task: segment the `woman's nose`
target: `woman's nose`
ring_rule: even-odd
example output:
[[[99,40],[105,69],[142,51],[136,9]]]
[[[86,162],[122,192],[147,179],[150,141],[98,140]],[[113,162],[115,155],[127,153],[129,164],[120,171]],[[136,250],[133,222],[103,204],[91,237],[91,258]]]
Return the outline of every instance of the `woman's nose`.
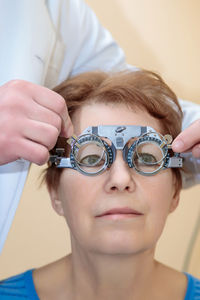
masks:
[[[119,191],[121,192],[125,191],[129,192],[133,192],[135,188],[135,182],[133,178],[133,170],[129,168],[128,164],[124,161],[122,153],[122,151],[117,151],[116,156],[116,158],[112,165],[108,171],[108,175],[105,187],[107,192]]]

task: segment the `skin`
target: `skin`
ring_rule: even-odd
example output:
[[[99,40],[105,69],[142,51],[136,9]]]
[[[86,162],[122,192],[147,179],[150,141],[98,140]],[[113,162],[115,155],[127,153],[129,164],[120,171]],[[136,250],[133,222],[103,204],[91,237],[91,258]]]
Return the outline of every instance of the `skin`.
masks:
[[[71,121],[69,117],[65,101],[61,96],[47,88],[22,80],[14,80],[5,84],[0,87],[0,154],[0,165],[14,161],[20,157],[40,165],[45,163],[49,157],[49,150],[53,148],[59,135],[67,137],[71,135],[73,130]]]
[[[178,152],[192,152],[193,156],[197,158],[199,158],[200,156],[200,140],[199,136],[200,124],[200,120],[196,120],[196,121],[192,123],[189,127],[179,134],[172,144],[172,147],[173,151]]]
[[[22,158],[34,163],[41,165],[47,162],[49,158],[49,150],[53,148],[59,135],[67,137],[71,136],[73,132],[73,128],[71,120],[69,116],[65,100],[58,94],[45,87],[22,80],[12,80],[1,86],[0,87],[0,154],[0,165],[2,165],[16,160]],[[179,135],[173,142],[172,147],[175,152],[181,152],[192,151],[193,157],[200,157],[200,138],[199,134],[200,124],[200,120],[197,120]]]
[[[50,194],[53,206],[57,213],[66,219],[71,232],[72,254],[61,260],[34,272],[34,277],[36,288],[41,299],[110,299],[123,299],[126,294],[126,299],[143,300],[149,299],[160,300],[170,299],[183,300],[187,284],[185,275],[160,264],[154,260],[154,253],[156,244],[163,230],[168,215],[177,207],[179,199],[179,193],[175,193],[175,179],[170,169],[161,172],[154,176],[147,177],[138,174],[127,166],[122,157],[122,153],[118,151],[116,159],[111,168],[100,175],[92,177],[85,176],[74,170],[66,169],[62,173],[58,190],[51,190]],[[145,112],[134,111],[123,105],[117,105],[96,103],[84,106],[75,113],[72,119],[76,136],[89,126],[102,125],[148,125],[161,132],[160,123]],[[107,210],[115,207],[128,207],[136,210],[141,214],[128,216],[117,215],[110,217],[97,217]]]

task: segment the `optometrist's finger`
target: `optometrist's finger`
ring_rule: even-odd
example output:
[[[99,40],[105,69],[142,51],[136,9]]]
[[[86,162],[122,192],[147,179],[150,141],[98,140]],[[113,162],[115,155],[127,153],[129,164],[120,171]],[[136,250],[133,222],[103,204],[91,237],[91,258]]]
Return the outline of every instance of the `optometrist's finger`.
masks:
[[[26,139],[22,139],[18,145],[18,150],[17,148],[18,155],[19,156],[15,159],[22,158],[38,165],[42,165],[46,163],[49,159],[49,153],[48,149],[44,146],[33,141]]]
[[[70,117],[66,117],[68,118],[64,121],[62,120],[60,135],[60,136],[68,138],[73,135],[74,131],[73,125]]]
[[[61,129],[61,134],[67,137],[69,137],[71,134],[73,126],[72,125],[64,98],[57,93],[45,87],[22,80],[14,80],[7,83],[1,87],[1,95],[4,91],[4,95],[8,104],[7,105],[11,104],[16,111],[16,107],[20,107],[24,113],[27,113],[27,105],[26,108],[26,112],[24,109],[25,104],[30,105],[29,110],[31,110],[31,106],[30,104],[32,100],[39,104],[39,105],[44,107],[52,111],[57,114],[61,118],[62,122]]]
[[[46,123],[40,122],[33,120],[28,120],[26,123],[26,127],[24,128],[22,133],[24,138],[31,140],[34,142],[44,146],[49,150],[50,150],[55,146],[57,139],[59,135],[59,132],[57,128],[51,125]]]
[[[72,135],[73,129],[70,118],[68,117],[68,113],[62,114],[56,107],[50,108],[54,103],[54,97],[51,97],[52,93],[59,96],[59,95],[43,87],[21,80],[14,80],[0,86],[0,159],[0,165],[16,160],[19,156],[20,151],[24,150],[17,146],[20,145],[20,141],[24,138],[23,131],[28,127],[29,120],[33,120],[51,125],[51,126],[56,128],[60,134],[67,137]],[[43,139],[36,141],[36,144],[41,141],[41,146],[49,148],[51,148],[57,137],[55,133],[53,140],[46,141],[46,135]],[[42,93],[47,96],[50,94],[50,97],[39,98],[41,101],[41,105],[34,100],[37,93],[38,97]],[[47,100],[46,106],[42,104],[44,98],[48,100],[49,98],[51,103],[49,109]],[[26,138],[27,140],[35,137],[28,134]],[[28,131],[33,133],[35,129],[33,128]],[[66,110],[66,105],[64,105],[64,110]],[[44,141],[45,146],[43,144]]]
[[[192,155],[196,158],[200,158],[200,143],[196,145],[192,148]]]
[[[27,106],[29,105],[28,109],[27,107],[26,119],[27,117],[26,121],[28,120],[32,120],[45,123],[53,126],[57,128],[60,134],[62,126],[62,120],[60,116],[53,111],[48,109],[45,107],[33,101],[31,104],[32,107],[30,107],[30,104],[27,104]],[[32,109],[29,109],[30,108]]]
[[[62,96],[55,92],[45,87],[38,86],[40,87],[37,89],[33,87],[35,86],[31,86],[33,98],[37,103],[49,109],[57,114],[61,117],[62,121],[61,131],[61,135],[64,136],[68,137],[72,135],[73,130],[73,126],[70,118],[68,112],[67,106],[65,100]]]
[[[193,151],[193,148],[198,146],[197,145],[200,143],[200,120],[196,120],[196,121],[192,123],[189,127],[180,133],[173,142],[172,145],[172,147],[173,151],[178,152],[182,152]]]
[[[1,152],[0,161],[0,165],[12,162],[20,158],[22,158],[31,162],[41,165],[47,162],[49,158],[49,152],[48,148],[44,146],[33,141],[27,139],[20,136],[15,136],[12,138],[9,137],[9,142],[8,140],[5,144],[5,150],[6,148],[5,154],[2,150]]]

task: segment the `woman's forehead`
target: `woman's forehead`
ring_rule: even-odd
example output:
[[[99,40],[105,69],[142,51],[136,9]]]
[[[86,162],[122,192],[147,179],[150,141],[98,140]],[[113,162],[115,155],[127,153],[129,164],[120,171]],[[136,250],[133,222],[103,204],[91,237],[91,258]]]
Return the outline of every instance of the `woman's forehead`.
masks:
[[[155,129],[156,131],[161,132],[161,127],[159,121],[154,118],[147,112],[137,108],[135,109],[129,107],[123,104],[119,104],[109,103],[108,104],[102,103],[91,103],[93,104],[88,104],[81,107],[74,113],[72,117],[72,121],[74,126],[74,130],[76,135],[80,135],[83,131],[85,129],[90,126],[107,125],[132,125],[149,126]]]

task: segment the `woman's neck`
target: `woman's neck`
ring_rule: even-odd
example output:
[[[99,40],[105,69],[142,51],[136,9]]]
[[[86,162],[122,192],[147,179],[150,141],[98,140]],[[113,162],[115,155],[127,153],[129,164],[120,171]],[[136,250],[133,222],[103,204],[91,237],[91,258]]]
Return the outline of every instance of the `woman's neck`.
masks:
[[[71,286],[73,290],[74,299],[88,299],[86,300],[95,299],[95,300],[102,299],[116,300],[119,299],[140,299],[144,300],[153,285],[156,276],[157,264],[153,259],[154,253],[149,251],[133,255],[109,255],[84,252],[76,250],[69,257],[69,261],[71,273],[70,279],[71,281]]]
[[[155,300],[159,299],[166,300],[171,299],[182,300],[184,299],[187,286],[187,279],[185,275],[163,265],[153,260],[152,253],[144,252],[134,256],[112,255],[103,255],[79,253],[75,251],[72,254],[48,265],[35,270],[33,275],[35,287],[40,299],[57,300],[80,300],[84,299],[91,300],[103,300],[119,300],[123,299],[130,300],[147,300],[151,299]]]

